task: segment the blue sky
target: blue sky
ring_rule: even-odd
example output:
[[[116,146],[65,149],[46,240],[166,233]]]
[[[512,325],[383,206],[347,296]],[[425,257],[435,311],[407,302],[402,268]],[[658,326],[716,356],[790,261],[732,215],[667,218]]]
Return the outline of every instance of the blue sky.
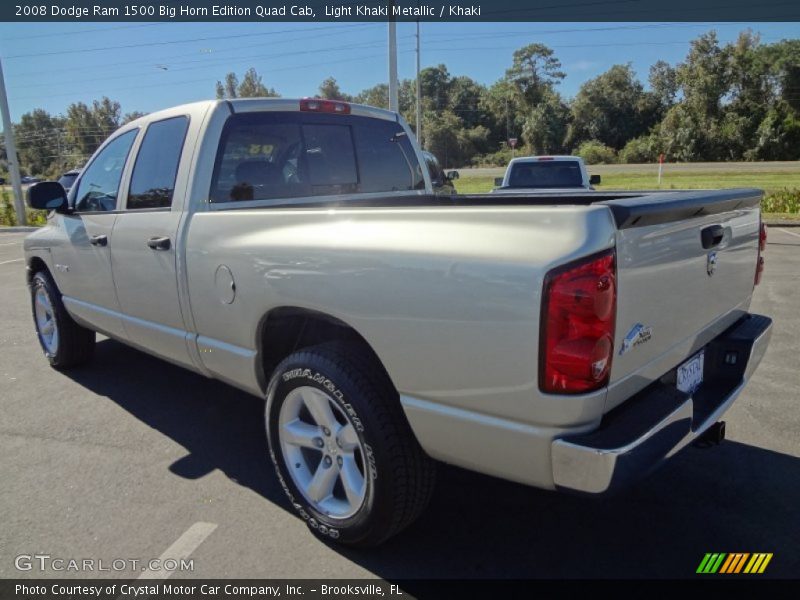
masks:
[[[255,67],[268,85],[286,97],[313,96],[324,77],[335,76],[344,92],[354,93],[387,79],[386,24],[322,23],[166,23],[146,24],[124,23],[0,23],[0,49],[13,120],[38,106],[58,115],[73,101],[89,102],[104,95],[121,102],[124,111],[150,111],[185,102],[214,97],[214,83],[231,70],[241,75],[248,67]],[[643,81],[650,65],[661,58],[675,64],[685,57],[691,38],[714,28],[723,42],[735,39],[739,32],[749,28],[761,34],[764,42],[800,37],[799,23],[422,23],[422,66],[445,63],[453,75],[467,75],[487,85],[502,77],[515,49],[532,42],[543,42],[554,49],[568,76],[559,88],[566,97],[574,96],[581,83],[618,63],[630,62]],[[398,24],[400,78],[414,77],[414,24]]]

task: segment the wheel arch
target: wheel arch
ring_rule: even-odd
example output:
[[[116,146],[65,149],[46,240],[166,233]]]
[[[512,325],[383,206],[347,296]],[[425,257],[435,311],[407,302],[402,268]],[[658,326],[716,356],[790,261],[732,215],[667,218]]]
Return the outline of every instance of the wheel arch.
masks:
[[[44,271],[48,273],[52,279],[53,275],[49,266],[45,260],[39,256],[34,255],[26,261],[26,279],[28,284],[31,284],[34,276],[37,272]]]
[[[258,353],[257,374],[261,387],[265,390],[274,369],[281,361],[295,351],[322,343],[339,341],[358,344],[379,367],[395,389],[397,389],[386,367],[373,347],[356,328],[337,317],[323,312],[296,306],[283,306],[272,309],[262,317],[257,328],[256,345]]]

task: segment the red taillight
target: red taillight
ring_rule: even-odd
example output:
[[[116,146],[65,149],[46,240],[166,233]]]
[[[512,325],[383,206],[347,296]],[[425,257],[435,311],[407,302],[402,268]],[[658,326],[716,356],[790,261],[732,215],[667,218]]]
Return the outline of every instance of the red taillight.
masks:
[[[611,250],[549,272],[544,280],[539,375],[540,388],[543,392],[565,394],[585,393],[607,385],[613,354],[613,342],[616,307],[615,251]]]
[[[351,109],[349,104],[344,102],[321,99],[308,98],[300,100],[300,111],[316,112],[340,114],[350,114]]]
[[[764,268],[764,259],[761,254],[766,250],[767,236],[767,227],[764,223],[760,221],[759,232],[759,243],[757,261],[756,270],[754,280],[754,286],[759,284],[761,280]]]

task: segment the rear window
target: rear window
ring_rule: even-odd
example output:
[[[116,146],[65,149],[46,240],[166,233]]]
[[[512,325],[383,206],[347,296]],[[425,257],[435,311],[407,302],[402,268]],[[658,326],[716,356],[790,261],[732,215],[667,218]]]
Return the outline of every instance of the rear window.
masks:
[[[555,161],[522,162],[513,164],[509,177],[508,187],[527,188],[548,188],[581,187],[583,183],[579,162],[574,161]]]
[[[211,202],[223,202],[376,192],[405,191],[425,188],[422,173],[410,142],[400,126],[395,123],[362,117],[291,113],[266,112],[234,115],[229,118],[222,135],[210,191]]]

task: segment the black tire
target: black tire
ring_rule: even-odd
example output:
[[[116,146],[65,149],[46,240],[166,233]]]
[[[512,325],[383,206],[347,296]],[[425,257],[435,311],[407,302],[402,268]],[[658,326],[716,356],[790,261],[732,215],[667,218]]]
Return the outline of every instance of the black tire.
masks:
[[[95,332],[85,328],[75,322],[67,312],[63,304],[60,292],[48,271],[39,271],[33,276],[30,287],[32,312],[38,340],[49,363],[53,368],[61,370],[84,364],[90,360],[93,354],[95,343]],[[36,296],[40,291],[45,294],[52,308],[52,314],[58,334],[57,342],[53,348],[48,348],[39,327],[36,311]]]
[[[284,359],[275,370],[268,387],[265,410],[267,435],[270,456],[281,484],[293,507],[315,533],[325,539],[349,546],[368,547],[378,545],[411,524],[423,511],[429,502],[435,482],[435,464],[423,451],[413,434],[400,405],[398,394],[382,368],[372,356],[356,344],[328,343],[301,350]],[[279,417],[281,408],[289,393],[300,386],[310,386],[323,391],[356,423],[357,436],[368,458],[361,463],[367,491],[360,507],[351,517],[333,518],[316,509],[298,488],[289,472],[279,438]]]

